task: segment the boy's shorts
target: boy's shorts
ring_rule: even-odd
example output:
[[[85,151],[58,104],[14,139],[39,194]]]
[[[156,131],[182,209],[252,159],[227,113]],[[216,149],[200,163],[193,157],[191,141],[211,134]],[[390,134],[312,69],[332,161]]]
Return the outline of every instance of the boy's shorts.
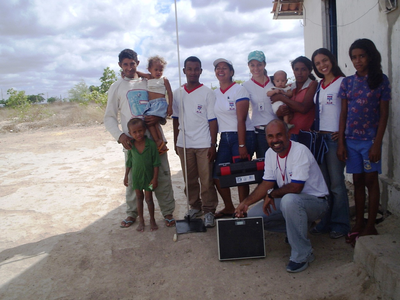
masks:
[[[149,100],[149,101],[142,115],[146,115],[157,116],[162,118],[166,118],[167,114],[168,103],[167,102],[165,98],[156,98],[158,99]]]
[[[347,154],[346,167],[346,172],[348,173],[355,174],[377,172],[381,175],[381,159],[376,163],[370,162],[369,157],[369,151],[373,144],[373,141],[369,140],[370,141],[360,140],[346,139]]]

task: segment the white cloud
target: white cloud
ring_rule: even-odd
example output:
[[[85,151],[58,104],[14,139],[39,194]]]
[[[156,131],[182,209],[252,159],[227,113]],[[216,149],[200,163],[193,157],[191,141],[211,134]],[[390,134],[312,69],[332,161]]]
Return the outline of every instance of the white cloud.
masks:
[[[10,0],[0,2],[0,87],[5,97],[6,90],[12,87],[18,90],[25,90],[27,94],[45,93],[50,96],[67,96],[67,91],[82,79],[89,85],[98,85],[104,68],[109,67],[118,72],[118,53],[125,48],[134,49],[139,55],[141,70],[145,70],[148,57],[157,54],[163,56],[168,62],[165,74],[170,80],[173,89],[178,88],[178,62],[175,27],[175,6],[173,0],[136,0],[128,2],[114,0],[92,1],[71,0],[67,2],[40,0]],[[197,56],[202,60],[203,68],[202,82],[208,86],[217,84],[214,74],[212,63],[218,57],[229,58],[234,64],[236,73],[235,79],[247,80],[249,76],[247,65],[247,56],[250,51],[261,50],[266,54],[269,74],[281,68],[291,74],[290,60],[304,53],[303,38],[303,30],[299,20],[273,20],[270,12],[272,4],[263,0],[227,0],[223,1],[199,0],[182,0],[177,2],[181,69],[185,58],[191,55]]]

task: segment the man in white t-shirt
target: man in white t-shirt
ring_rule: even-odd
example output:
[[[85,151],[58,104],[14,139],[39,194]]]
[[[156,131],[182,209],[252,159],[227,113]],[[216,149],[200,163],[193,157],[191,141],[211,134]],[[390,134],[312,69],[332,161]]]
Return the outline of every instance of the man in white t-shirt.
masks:
[[[147,81],[139,78],[136,69],[139,64],[136,52],[130,49],[124,49],[119,55],[119,65],[123,70],[125,77],[118,80],[112,84],[108,92],[108,100],[104,120],[105,126],[118,143],[122,144],[125,155],[125,162],[127,159],[127,150],[131,149],[131,142],[132,138],[129,134],[127,126],[128,121],[132,118],[143,118],[143,113],[148,102]],[[170,170],[167,153],[160,156],[161,164],[158,179],[158,186],[155,190],[155,194],[165,221],[166,227],[171,227],[175,225],[173,214],[175,207]],[[127,217],[121,222],[120,227],[125,228],[129,227],[136,221],[137,215],[136,195],[131,184],[131,175],[129,175],[129,183],[126,191]],[[160,118],[155,116],[146,116],[145,119],[146,124],[157,124]],[[120,116],[122,131],[119,126],[119,114]],[[147,136],[150,136],[147,130]]]
[[[187,79],[187,83],[180,88],[174,91],[173,112],[172,116],[173,120],[174,136],[175,149],[180,158],[182,169],[188,188],[187,190],[190,208],[188,215],[192,218],[200,216],[204,213],[204,223],[206,227],[215,227],[214,215],[218,202],[217,194],[213,183],[212,172],[213,164],[216,154],[216,143],[218,127],[216,118],[214,114],[215,99],[215,95],[213,91],[199,82],[199,79],[202,72],[201,62],[197,57],[191,56],[185,60],[183,71]]]
[[[314,157],[307,147],[299,143],[290,140],[287,125],[281,120],[273,120],[266,126],[266,138],[270,147],[267,151],[265,157],[265,165],[263,181],[236,209],[236,214],[239,218],[248,210],[248,206],[264,199],[249,210],[248,217],[263,216],[265,229],[273,231],[286,231],[291,250],[290,260],[286,270],[290,272],[300,272],[306,269],[309,263],[314,260],[313,250],[310,241],[307,237],[309,223],[322,218],[328,207],[327,196],[329,192],[319,167]]]

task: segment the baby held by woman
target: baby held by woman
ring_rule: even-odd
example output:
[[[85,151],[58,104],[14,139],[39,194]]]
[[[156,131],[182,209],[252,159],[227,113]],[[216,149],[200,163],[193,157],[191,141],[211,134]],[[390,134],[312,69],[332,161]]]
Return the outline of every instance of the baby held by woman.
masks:
[[[293,94],[290,85],[287,85],[287,81],[288,81],[286,72],[282,70],[278,70],[280,71],[275,72],[273,82],[275,86],[270,90],[267,92],[267,96],[270,97],[276,94],[283,94],[289,98],[291,98]],[[277,101],[272,104],[272,108],[275,114],[281,105],[286,105],[281,101]],[[292,117],[292,115],[287,115],[283,117],[283,121],[287,124],[289,129],[291,129],[294,125],[289,123]]]

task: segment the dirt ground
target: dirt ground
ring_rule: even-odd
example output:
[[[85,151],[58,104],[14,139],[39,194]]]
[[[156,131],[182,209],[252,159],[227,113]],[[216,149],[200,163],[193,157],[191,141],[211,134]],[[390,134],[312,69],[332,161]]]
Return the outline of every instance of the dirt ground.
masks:
[[[306,271],[296,274],[287,273],[285,267],[289,260],[290,248],[284,241],[285,235],[266,232],[266,258],[219,262],[216,228],[210,229],[205,233],[180,234],[177,242],[172,241],[176,228],[166,228],[157,205],[156,215],[159,231],[138,233],[135,229],[137,224],[127,229],[120,229],[119,224],[125,216],[124,187],[122,183],[124,172],[122,149],[101,125],[87,127],[70,126],[65,128],[45,129],[0,135],[0,299],[234,299],[381,299],[381,294],[374,281],[368,277],[365,271],[353,262],[353,249],[342,240],[332,240],[326,235],[311,238],[316,259]],[[183,192],[184,186],[178,158],[170,149],[169,158],[176,203],[175,218],[182,219],[186,210],[186,199]],[[172,141],[172,128],[170,120],[164,128],[168,140]]]

